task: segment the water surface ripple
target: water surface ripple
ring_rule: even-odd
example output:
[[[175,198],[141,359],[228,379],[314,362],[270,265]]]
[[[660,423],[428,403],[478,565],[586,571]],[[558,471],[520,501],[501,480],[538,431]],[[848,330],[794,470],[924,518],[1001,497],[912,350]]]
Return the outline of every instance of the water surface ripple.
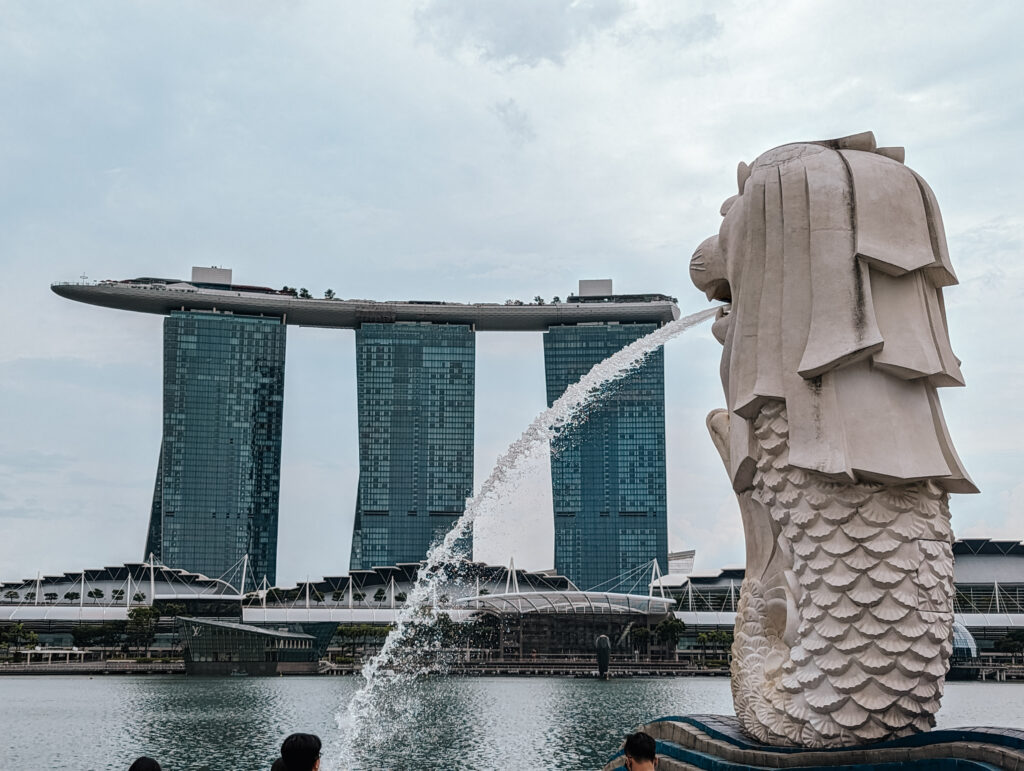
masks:
[[[345,707],[362,679],[321,677],[216,679],[166,676],[88,678],[38,677],[0,677],[0,770],[66,769],[76,771],[124,771],[140,753],[156,757],[167,771],[268,771],[284,736],[293,731],[317,732],[325,741],[324,771],[348,769],[590,769],[602,766],[627,730],[655,716],[708,712],[732,714],[728,680],[720,678],[639,678],[607,681],[565,678],[429,678],[416,682],[415,707],[388,727],[393,741],[367,755],[359,747],[343,758],[331,752],[338,734],[334,714]],[[950,683],[938,718],[940,727],[987,724],[1024,728],[1024,684]]]

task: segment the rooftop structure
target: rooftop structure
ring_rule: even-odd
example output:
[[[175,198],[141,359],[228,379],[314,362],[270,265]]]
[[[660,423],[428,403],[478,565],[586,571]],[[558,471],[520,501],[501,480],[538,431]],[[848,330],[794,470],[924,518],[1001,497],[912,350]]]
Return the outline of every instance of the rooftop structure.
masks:
[[[192,281],[145,277],[116,281],[54,283],[51,287],[56,294],[71,300],[111,308],[164,315],[176,310],[204,310],[279,317],[288,325],[355,329],[366,323],[422,322],[469,325],[477,331],[542,331],[557,325],[599,322],[653,323],[660,325],[679,318],[679,311],[674,299],[664,294],[571,296],[559,303],[477,303],[469,304],[422,300],[392,301],[299,298],[290,292],[255,286],[212,283],[196,280],[195,274]]]
[[[672,612],[677,601],[669,597],[602,592],[568,591],[532,591],[478,596],[461,599],[458,604],[468,608],[482,609],[499,614],[517,614],[532,613],[565,614],[656,615]]]
[[[243,605],[243,618],[246,623],[305,623],[331,620],[337,623],[393,623],[411,591],[422,563],[415,562],[351,571],[348,576],[326,577],[318,581],[303,582],[293,587],[265,587],[246,596]],[[532,571],[465,561],[458,569],[451,571],[455,576],[451,583],[439,590],[442,605],[451,606],[450,615],[457,620],[468,618],[474,611],[458,606],[460,598],[483,597],[508,593],[575,592],[576,588],[566,577],[542,571]]]
[[[198,604],[240,603],[243,594],[226,578],[209,578],[204,575],[153,563],[127,563],[122,565],[64,573],[60,575],[40,576],[19,581],[0,583],[0,623],[8,621],[71,621],[94,622],[125,620],[131,607],[152,605],[161,602],[175,602],[194,607]],[[241,582],[241,565],[234,579]]]
[[[407,562],[361,570],[350,571],[349,575],[325,577],[319,580],[298,583],[293,587],[265,587],[246,595],[245,602],[247,606],[259,604],[271,607],[293,607],[308,604],[324,606],[379,602],[371,599],[376,590],[393,588],[399,594],[410,591],[416,580],[423,563]],[[566,577],[547,571],[535,571],[468,561],[448,571],[456,576],[455,580],[464,587],[472,586],[476,595],[482,590],[494,593],[506,591],[507,586],[524,591],[576,591],[576,587]],[[364,599],[357,599],[360,594],[364,595]]]
[[[685,575],[692,572],[695,558],[695,550],[691,549],[682,551],[672,552],[668,554],[669,574],[674,574]]]

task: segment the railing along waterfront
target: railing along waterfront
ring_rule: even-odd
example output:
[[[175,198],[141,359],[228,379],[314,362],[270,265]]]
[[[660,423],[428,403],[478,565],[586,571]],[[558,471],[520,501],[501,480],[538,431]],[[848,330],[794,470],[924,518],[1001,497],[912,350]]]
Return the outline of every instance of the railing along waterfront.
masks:
[[[36,663],[0,663],[0,675],[44,675],[67,674],[185,674],[185,665],[183,661],[160,662],[142,662],[107,660],[103,661]]]

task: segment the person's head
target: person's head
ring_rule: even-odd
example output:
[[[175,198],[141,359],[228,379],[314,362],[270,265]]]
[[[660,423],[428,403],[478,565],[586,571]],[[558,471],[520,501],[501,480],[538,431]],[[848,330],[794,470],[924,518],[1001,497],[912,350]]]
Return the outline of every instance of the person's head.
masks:
[[[161,767],[157,760],[144,756],[135,760],[129,768],[129,771],[161,771]]]
[[[286,738],[281,747],[281,756],[288,771],[318,771],[320,764],[321,740],[316,735],[301,733],[295,733]]]
[[[656,768],[657,764],[655,740],[649,735],[643,732],[638,732],[627,735],[623,749],[626,760],[625,767],[630,771],[651,771]]]

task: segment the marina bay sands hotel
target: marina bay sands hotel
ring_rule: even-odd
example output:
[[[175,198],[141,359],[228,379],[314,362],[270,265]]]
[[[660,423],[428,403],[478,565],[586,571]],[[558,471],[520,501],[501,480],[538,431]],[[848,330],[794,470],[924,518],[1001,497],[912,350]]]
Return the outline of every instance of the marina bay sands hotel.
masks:
[[[163,430],[145,552],[170,566],[215,577],[224,574],[247,553],[253,580],[276,581],[281,442],[287,325],[355,329],[359,472],[349,570],[419,561],[461,514],[473,490],[475,331],[542,331],[548,406],[595,364],[679,315],[674,299],[663,295],[614,295],[610,281],[581,281],[579,293],[552,304],[465,304],[431,301],[386,302],[299,297],[295,291],[234,284],[228,268],[193,268],[191,281],[157,278],[52,285],[55,294],[88,304],[164,315]],[[583,589],[615,590],[614,578],[655,558],[667,570],[667,517],[663,353],[659,349],[597,408],[551,460],[556,570]]]

